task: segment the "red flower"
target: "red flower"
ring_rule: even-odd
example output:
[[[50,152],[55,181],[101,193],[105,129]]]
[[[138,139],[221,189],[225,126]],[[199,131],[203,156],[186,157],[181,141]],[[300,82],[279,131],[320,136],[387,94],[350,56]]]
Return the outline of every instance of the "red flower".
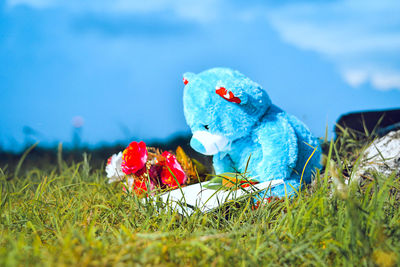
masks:
[[[136,195],[140,195],[148,191],[148,189],[151,191],[154,190],[154,185],[150,180],[148,183],[149,188],[148,187],[147,189],[146,181],[135,180],[133,189]]]
[[[147,183],[149,184],[146,184],[146,180],[142,180],[131,177],[128,177],[127,181],[125,183],[124,181],[123,190],[126,193],[130,193],[128,192],[134,193],[138,196],[142,195],[142,194],[147,192],[149,190],[150,191],[154,190],[155,187],[153,182],[150,179]]]
[[[162,163],[163,167],[161,173],[161,179],[162,183],[170,187],[174,188],[178,186],[178,182],[181,185],[185,183],[187,179],[186,175],[181,166],[177,160],[175,156],[167,151],[164,151],[162,155],[161,156],[166,160]]]
[[[130,174],[135,174],[140,171],[144,168],[147,160],[148,154],[146,146],[146,144],[142,141],[138,143],[136,142],[131,142],[127,148],[123,151],[122,164],[122,170],[125,174],[129,175]]]

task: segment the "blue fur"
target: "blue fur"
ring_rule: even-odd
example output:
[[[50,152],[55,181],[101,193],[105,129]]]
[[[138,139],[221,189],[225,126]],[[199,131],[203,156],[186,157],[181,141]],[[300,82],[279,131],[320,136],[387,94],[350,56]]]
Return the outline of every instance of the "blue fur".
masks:
[[[213,163],[216,174],[235,171],[244,172],[249,158],[251,156],[247,170],[247,174],[260,182],[276,179],[284,179],[286,183],[272,189],[266,195],[284,197],[285,193],[289,195],[300,187],[300,179],[304,166],[314,150],[313,146],[318,147],[313,156],[309,161],[303,175],[303,181],[307,183],[311,181],[312,172],[320,166],[320,158],[321,154],[318,141],[304,124],[295,117],[290,115],[271,103],[270,98],[262,87],[239,72],[226,68],[213,68],[197,74],[185,73],[184,78],[189,82],[185,87],[183,99],[185,118],[192,131],[205,130],[206,124],[210,133],[224,136],[229,139],[230,144],[229,148],[214,155]],[[242,100],[240,104],[229,102],[216,94],[216,87],[224,87]]]

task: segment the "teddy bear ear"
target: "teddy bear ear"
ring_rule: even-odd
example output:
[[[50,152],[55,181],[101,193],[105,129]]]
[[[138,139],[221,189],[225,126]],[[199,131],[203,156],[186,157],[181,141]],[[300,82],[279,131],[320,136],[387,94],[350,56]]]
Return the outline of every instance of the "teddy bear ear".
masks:
[[[183,82],[186,86],[188,84],[191,79],[195,76],[195,74],[190,72],[186,72],[188,73],[184,73],[183,78]]]

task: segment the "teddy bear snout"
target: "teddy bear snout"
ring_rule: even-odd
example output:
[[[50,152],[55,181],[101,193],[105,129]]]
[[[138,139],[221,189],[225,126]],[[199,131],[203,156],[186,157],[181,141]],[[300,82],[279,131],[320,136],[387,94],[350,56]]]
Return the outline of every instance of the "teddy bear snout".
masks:
[[[195,131],[192,138],[190,142],[191,147],[198,152],[203,154],[206,155],[214,155],[224,150],[227,146],[229,142],[229,140],[225,137],[221,135],[213,134],[207,131]]]

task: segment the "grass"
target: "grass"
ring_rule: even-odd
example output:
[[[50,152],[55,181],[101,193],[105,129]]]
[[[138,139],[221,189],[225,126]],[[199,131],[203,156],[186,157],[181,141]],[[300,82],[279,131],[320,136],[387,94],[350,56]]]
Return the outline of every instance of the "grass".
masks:
[[[201,265],[279,266],[286,265],[319,266],[333,265],[346,266],[394,266],[400,263],[400,212],[398,198],[400,187],[399,177],[394,175],[387,177],[375,172],[371,181],[348,183],[343,182],[357,169],[356,163],[365,143],[346,133],[334,142],[326,143],[325,172],[318,173],[313,184],[302,190],[294,199],[275,200],[253,211],[251,201],[246,200],[226,206],[215,212],[207,214],[196,213],[190,217],[182,217],[167,209],[157,209],[143,203],[135,197],[125,195],[119,186],[107,184],[104,170],[91,167],[89,157],[84,155],[82,162],[67,164],[59,155],[58,164],[44,169],[30,168],[25,170],[23,162],[13,172],[7,167],[0,169],[0,266],[36,265],[40,266],[71,265],[83,266],[182,265],[196,266]]]

